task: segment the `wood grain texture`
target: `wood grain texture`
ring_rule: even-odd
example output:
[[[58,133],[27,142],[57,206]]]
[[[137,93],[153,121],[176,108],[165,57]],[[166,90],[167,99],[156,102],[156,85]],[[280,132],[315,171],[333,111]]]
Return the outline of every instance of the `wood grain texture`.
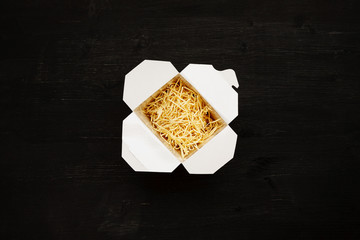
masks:
[[[1,111],[0,126],[1,146],[0,151],[2,203],[0,232],[8,239],[258,239],[360,239],[359,205],[360,115],[359,110],[360,42],[359,8],[356,1],[263,1],[163,1],[155,0],[150,2],[105,0],[56,1],[19,1],[1,2],[0,54],[0,95]],[[235,158],[213,176],[188,175],[182,165],[172,174],[135,173],[121,158],[121,122],[131,111],[122,100],[124,75],[144,59],[170,60],[179,71],[189,63],[211,63],[218,69],[234,68],[240,82],[239,92],[239,115],[230,125],[239,135]]]

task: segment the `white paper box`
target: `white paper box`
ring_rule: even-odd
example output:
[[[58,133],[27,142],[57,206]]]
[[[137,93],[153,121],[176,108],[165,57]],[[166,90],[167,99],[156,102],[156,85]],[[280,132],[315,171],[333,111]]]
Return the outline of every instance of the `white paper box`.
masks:
[[[122,147],[122,157],[135,171],[146,172],[172,172],[179,164],[183,164],[187,171],[191,174],[213,174],[225,164],[233,158],[235,150],[237,138],[237,134],[232,130],[228,124],[238,115],[238,94],[231,86],[238,87],[238,82],[234,71],[230,69],[222,71],[217,71],[212,65],[198,64],[190,64],[180,72],[180,74],[186,81],[190,83],[221,117],[225,121],[226,125],[221,131],[213,137],[203,146],[183,162],[176,156],[159,139],[134,112],[124,119],[123,124]],[[173,65],[166,61],[145,60],[125,76],[125,80],[123,100],[133,111],[148,98],[172,79],[179,73]]]

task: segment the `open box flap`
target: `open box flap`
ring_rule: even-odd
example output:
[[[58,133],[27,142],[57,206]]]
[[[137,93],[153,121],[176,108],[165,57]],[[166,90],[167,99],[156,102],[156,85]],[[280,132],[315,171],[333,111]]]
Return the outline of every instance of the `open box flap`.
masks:
[[[125,76],[125,81],[123,99],[126,104],[133,110],[143,102],[150,96],[165,84],[171,79],[178,74],[177,69],[173,66],[171,62],[165,61],[145,60],[137,66]]]
[[[138,171],[144,171],[144,172],[148,171],[142,163],[137,159],[136,158],[131,152],[129,148],[125,143],[126,142],[122,141],[122,153],[121,155],[124,160],[128,163],[133,170]]]
[[[222,118],[228,125],[238,114],[238,93],[230,86],[238,87],[238,82],[234,71],[230,69],[222,71],[217,71],[212,65],[198,64],[189,64],[180,74],[190,83],[215,110]]]
[[[123,122],[123,132],[122,139],[126,146],[123,149],[122,157],[128,157],[124,159],[126,160],[131,167],[136,171],[146,171],[167,172],[171,172],[181,163],[166,147],[136,115],[133,111]]]
[[[234,155],[237,138],[237,134],[228,126],[215,136],[206,144],[196,152],[189,158],[183,164],[187,171],[192,174],[213,174],[225,164],[232,159]]]

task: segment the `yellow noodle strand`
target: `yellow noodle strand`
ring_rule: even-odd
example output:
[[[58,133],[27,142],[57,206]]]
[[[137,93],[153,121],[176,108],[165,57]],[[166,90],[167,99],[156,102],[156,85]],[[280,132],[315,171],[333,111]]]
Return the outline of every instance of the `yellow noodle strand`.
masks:
[[[149,103],[144,107],[143,112],[150,120],[153,127],[165,141],[167,141],[174,149],[179,151],[183,159],[192,152],[197,149],[199,145],[205,141],[219,129],[222,125],[220,119],[213,119],[211,114],[212,110],[198,94],[188,87],[184,85],[179,76],[175,83],[169,85],[163,90]]]

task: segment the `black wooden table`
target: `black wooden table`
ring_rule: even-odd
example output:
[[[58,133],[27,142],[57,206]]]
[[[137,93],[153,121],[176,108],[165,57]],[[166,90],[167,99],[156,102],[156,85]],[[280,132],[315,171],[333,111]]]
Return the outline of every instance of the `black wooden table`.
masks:
[[[359,9],[356,1],[282,1],[278,0],[202,1],[133,1],[97,0],[11,1],[1,2],[0,40],[1,128],[0,168],[2,204],[0,230],[5,239],[295,239],[360,239],[359,205],[360,117],[360,40]],[[131,111],[122,100],[124,75],[145,59],[169,60],[180,71],[189,63],[208,63],[219,69],[231,68],[236,71],[239,81],[239,116],[229,125],[239,134],[235,158],[213,175],[189,175],[181,165],[172,174],[136,173],[121,158],[121,122]]]

